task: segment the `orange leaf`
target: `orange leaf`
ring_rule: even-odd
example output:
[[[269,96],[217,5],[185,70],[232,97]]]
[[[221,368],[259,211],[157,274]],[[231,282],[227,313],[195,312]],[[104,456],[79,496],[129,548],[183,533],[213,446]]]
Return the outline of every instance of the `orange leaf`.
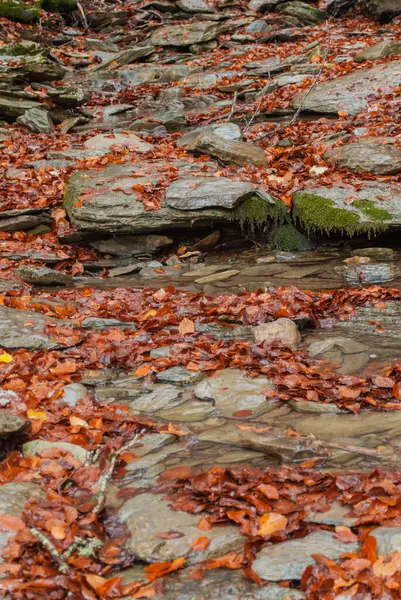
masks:
[[[265,514],[261,517],[259,521],[260,527],[258,531],[258,534],[265,537],[270,535],[275,532],[285,530],[288,520],[286,517],[278,513],[271,512]]]
[[[143,377],[147,375],[149,373],[150,369],[150,365],[148,364],[143,364],[135,371],[134,376],[139,377]]]
[[[63,527],[57,526],[55,526],[51,528],[51,534],[54,538],[58,540],[61,540],[65,539],[66,535],[66,532]]]
[[[205,515],[203,515],[200,520],[197,526],[197,528],[203,531],[207,531],[213,528],[212,527],[212,526]]]
[[[151,581],[153,581],[167,574],[177,570],[186,563],[186,557],[180,557],[171,562],[154,563],[145,567],[144,569],[147,578]]]
[[[76,416],[72,415],[69,420],[70,420],[71,427],[72,426],[79,426],[87,428],[89,426],[87,422],[87,421],[84,420]]]
[[[389,554],[379,556],[377,560],[373,563],[373,570],[374,574],[378,577],[392,577],[395,573],[401,569],[401,556],[398,551],[394,551]]]
[[[194,551],[203,551],[209,546],[211,539],[205,536],[201,536],[193,541],[191,545],[191,549]]]
[[[0,514],[0,531],[16,532],[20,531],[25,528],[25,525],[21,518],[17,516],[5,514]]]
[[[195,326],[193,321],[185,317],[184,317],[179,326],[179,332],[182,336],[183,335],[191,333],[194,333],[195,329]]]

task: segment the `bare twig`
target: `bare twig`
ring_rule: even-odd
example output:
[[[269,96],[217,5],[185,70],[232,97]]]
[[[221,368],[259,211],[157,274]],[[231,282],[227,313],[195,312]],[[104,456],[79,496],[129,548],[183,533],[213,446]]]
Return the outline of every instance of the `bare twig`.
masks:
[[[77,5],[77,7],[81,17],[85,29],[88,30],[89,28],[89,26],[86,15],[82,6],[80,2],[78,0]]]
[[[229,121],[230,121],[235,111],[236,103],[237,101],[238,93],[239,92],[235,91],[231,108],[230,112],[228,115],[226,120]]]

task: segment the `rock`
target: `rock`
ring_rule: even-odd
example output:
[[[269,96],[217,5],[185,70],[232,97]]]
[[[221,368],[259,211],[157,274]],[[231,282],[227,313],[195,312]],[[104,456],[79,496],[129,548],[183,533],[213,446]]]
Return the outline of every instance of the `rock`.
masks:
[[[307,231],[334,232],[341,232],[351,236],[357,233],[380,231],[390,227],[397,228],[401,226],[401,186],[392,183],[370,182],[365,181],[358,185],[350,185],[346,187],[323,187],[309,188],[293,194],[293,217],[301,223]],[[346,202],[349,198],[353,199],[352,203]]]
[[[196,243],[191,246],[191,251],[199,251],[203,252],[211,250],[215,248],[218,243],[220,239],[220,231],[215,231],[200,240]]]
[[[214,12],[214,8],[213,8],[207,4],[202,0],[177,0],[177,6],[186,12],[191,13],[209,13]]]
[[[228,265],[212,265],[214,264],[208,265],[205,264],[201,265],[196,265],[191,269],[183,273],[182,272],[182,277],[186,279],[189,278],[194,279],[206,277],[215,273],[219,271],[223,271],[227,269]]]
[[[21,417],[12,414],[3,410],[0,410],[0,436],[3,437],[7,436],[11,434],[15,434],[19,433],[23,431],[30,426],[30,421]]]
[[[254,328],[254,336],[257,343],[263,342],[267,342],[271,343],[276,340],[280,341],[284,346],[288,346],[295,349],[301,341],[301,336],[295,323],[291,320],[287,318],[280,318],[275,321],[259,325]]]
[[[175,402],[181,395],[181,390],[174,386],[167,384],[155,385],[155,389],[134,399],[131,403],[130,407],[134,412],[138,411],[150,413],[156,412]]]
[[[58,271],[44,267],[36,267],[27,265],[23,265],[16,270],[16,273],[24,282],[36,285],[72,285],[73,281],[73,277]]]
[[[374,247],[370,248],[359,248],[350,252],[354,256],[363,257],[367,257],[379,262],[392,261],[394,260],[394,250],[391,248],[385,248]]]
[[[11,349],[25,348],[31,350],[55,349],[65,346],[67,347],[75,345],[79,340],[80,336],[75,333],[73,327],[70,322],[48,317],[40,313],[0,306],[0,345],[6,348]],[[71,336],[63,336],[62,344],[57,338],[57,328],[65,328],[70,326]],[[54,324],[55,335],[53,339],[51,331],[47,332],[47,325]]]
[[[123,234],[137,234],[181,227],[197,227],[235,220],[255,226],[261,226],[273,218],[278,218],[285,206],[270,196],[258,190],[250,183],[232,180],[224,177],[190,177],[195,165],[179,162],[181,177],[167,187],[165,202],[159,210],[145,210],[142,195],[133,189],[133,185],[150,184],[158,185],[164,178],[162,166],[156,163],[146,164],[111,164],[101,170],[96,169],[77,172],[69,179],[64,196],[64,206],[74,226],[87,231],[100,231]],[[148,175],[142,171],[151,167],[152,171]],[[135,177],[136,170],[142,174]],[[87,191],[91,189],[89,197]]]
[[[374,60],[385,57],[389,56],[393,56],[401,54],[401,44],[396,42],[392,40],[382,40],[382,41],[367,48],[361,52],[354,56],[354,60],[357,62],[363,62],[369,60]]]
[[[336,371],[342,374],[350,374],[355,373],[363,369],[369,363],[369,347],[351,338],[337,336],[313,342],[308,348],[309,355],[315,358],[324,359],[336,366]]]
[[[44,440],[33,440],[22,445],[22,453],[24,457],[36,456],[37,455],[48,450],[62,450],[70,453],[82,463],[84,463],[88,460],[90,453],[82,447],[76,444],[58,441],[56,442],[51,442]]]
[[[32,131],[36,133],[51,133],[54,129],[54,125],[48,111],[42,108],[34,107],[24,112],[24,114],[18,117],[17,121],[25,126]]]
[[[92,242],[90,245],[100,252],[118,256],[133,256],[143,254],[153,254],[165,247],[172,244],[173,240],[167,236],[157,235],[148,235],[146,236],[117,236],[111,239]]]
[[[58,86],[60,87],[49,89],[47,94],[56,105],[61,106],[65,108],[75,108],[84,104],[90,99],[90,93],[84,88],[80,86]]]
[[[305,413],[332,414],[339,414],[344,412],[334,404],[330,403],[317,402],[311,401],[307,401],[300,399],[298,400],[289,400],[288,403],[295,412]]]
[[[227,123],[219,123],[212,125],[200,127],[190,132],[186,133],[176,141],[176,147],[184,147],[190,145],[198,136],[202,136],[204,134],[211,133],[225,140],[234,142],[241,141],[242,137],[242,132],[238,125],[229,122]]]
[[[276,544],[269,545],[264,548],[257,554],[256,559],[252,564],[252,568],[258,576],[265,580],[274,581],[301,579],[302,574],[306,567],[315,563],[311,555],[318,553],[332,560],[338,560],[343,553],[357,552],[359,548],[359,544],[354,542],[348,543],[344,543],[335,538],[332,532],[325,531],[315,531],[303,538],[286,541]]]
[[[324,512],[310,512],[304,519],[304,521],[309,522],[328,525],[352,527],[358,521],[358,517],[346,517],[352,508],[351,506],[337,503],[334,503],[330,505],[329,510]]]
[[[275,6],[279,4],[281,0],[250,0],[249,5],[248,3],[248,8],[250,11],[261,12],[269,11],[269,9],[274,9]]]
[[[187,145],[187,150],[195,152],[208,154],[219,159],[223,162],[240,166],[250,164],[258,166],[265,165],[268,163],[266,155],[263,149],[243,142],[235,142],[225,140],[219,136],[212,133],[207,133],[198,135],[191,143]]]
[[[83,329],[95,330],[99,330],[99,331],[112,328],[119,327],[134,329],[136,329],[135,324],[130,322],[123,322],[117,319],[109,318],[91,317],[87,317],[82,321],[81,325]]]
[[[30,100],[19,98],[11,94],[5,94],[3,91],[0,95],[0,118],[16,118],[28,111],[32,109],[41,110],[43,113],[43,105],[37,102]]]
[[[0,513],[4,515],[21,516],[24,510],[26,504],[30,498],[39,499],[44,499],[46,496],[39,486],[33,483],[27,482],[20,482],[14,481],[11,483],[3,483],[0,487]],[[8,531],[0,531],[0,556],[10,538],[14,537],[16,532],[12,530]],[[0,562],[4,562],[2,558],[0,558]]]
[[[360,0],[360,6],[365,14],[370,17],[375,19],[382,23],[386,23],[390,21],[401,14],[401,0]]]
[[[151,45],[145,45],[143,46],[136,46],[127,49],[115,54],[110,59],[103,62],[99,65],[91,69],[91,73],[93,70],[94,72],[110,68],[117,69],[122,66],[133,63],[137,60],[145,57],[150,55],[154,53],[156,49]]]
[[[157,46],[176,46],[180,47],[207,42],[214,39],[223,32],[226,28],[220,24],[210,21],[196,21],[189,24],[181,25],[166,25],[159,28],[151,35],[151,43]]]
[[[162,593],[156,593],[154,600],[210,600],[301,600],[305,598],[304,592],[294,589],[284,588],[272,583],[263,587],[243,577],[242,572],[226,569],[205,570],[202,580],[195,580],[191,575],[192,567],[170,575],[165,580],[165,587]],[[123,584],[140,580],[136,571],[130,577],[124,576],[125,572],[116,573],[116,575],[123,575]]]
[[[197,528],[201,515],[194,515],[181,511],[175,511],[169,508],[169,504],[162,496],[144,493],[126,501],[118,512],[118,518],[128,526],[131,537],[127,542],[127,546],[137,559],[152,563],[157,562],[170,561],[183,556],[187,558],[187,562],[191,563],[218,557],[228,552],[241,550],[245,539],[240,532],[238,526],[215,526],[210,531],[201,531]],[[208,537],[211,542],[204,552],[195,552],[191,551],[191,545],[200,535]],[[182,535],[168,539],[162,539],[159,534],[174,531]]]
[[[237,275],[241,272],[238,270],[229,270],[205,276],[195,280],[195,283],[199,284],[203,284],[212,283],[220,281],[225,281],[236,275]]]
[[[117,145],[126,147],[135,152],[145,153],[153,149],[152,145],[142,141],[136,134],[129,132],[121,133],[99,134],[89,138],[84,142],[84,147],[95,154],[99,153],[104,154],[110,151],[112,146]]]
[[[157,381],[180,384],[184,385],[189,384],[196,383],[204,378],[204,373],[197,371],[190,371],[185,368],[186,367],[176,366],[167,369],[156,374]]]
[[[26,2],[19,0],[6,0],[0,3],[0,17],[24,23],[36,23],[40,18],[40,0],[38,0],[32,3]]]
[[[25,56],[20,64],[15,65],[14,62],[0,66],[0,73],[6,78],[14,82],[21,82],[25,81],[34,82],[43,82],[63,79],[67,72],[66,68],[57,62],[55,62],[43,54],[37,54],[33,56]]]
[[[6,218],[0,218],[0,231],[7,232],[12,232],[29,230],[41,225],[47,225],[51,224],[51,218],[48,214],[44,213],[38,214],[28,214]]]
[[[374,175],[391,175],[401,172],[401,148],[393,143],[385,143],[385,139],[377,138],[375,139],[370,138],[353,143],[349,143],[330,150],[325,153],[324,158],[329,162],[334,162],[338,168],[346,168],[359,173],[370,173]]]
[[[179,179],[170,184],[166,193],[166,202],[169,207],[183,211],[191,211],[208,208],[219,207],[219,208],[232,209],[255,192],[253,185],[246,182],[231,180],[225,177],[214,178],[202,177],[193,177],[186,179]]]
[[[388,554],[395,551],[401,553],[401,527],[383,527],[381,526],[371,531],[369,535],[375,538],[377,543],[377,556]]]
[[[300,92],[292,99],[292,105],[296,109],[302,106],[302,110],[327,114],[336,113],[340,110],[345,111],[351,115],[355,115],[368,108],[370,102],[374,101],[376,96],[379,92],[383,94],[390,94],[401,76],[401,61],[394,61],[374,66],[368,69],[360,69],[338,78],[316,85],[310,93]]]
[[[262,376],[251,378],[247,377],[245,372],[235,369],[224,369],[211,376],[196,385],[194,392],[195,396],[201,400],[208,401],[213,401],[214,406],[219,415],[226,417],[235,417],[237,413],[241,413],[245,411],[250,415],[256,415],[266,411],[268,406],[264,392],[271,391],[275,389],[274,385],[266,378]],[[243,414],[238,414],[239,419]]]
[[[324,22],[328,17],[326,12],[303,2],[296,0],[279,4],[276,10],[281,14],[282,14],[297,18],[302,24],[309,25],[315,25]]]
[[[376,413],[362,412],[357,415],[344,414],[317,416],[312,416],[305,419],[294,424],[294,428],[297,432],[308,436],[311,434],[317,438],[324,440],[330,441],[336,437],[343,438],[353,438],[367,434],[381,434],[396,428],[401,427],[401,416],[396,413]]]
[[[73,383],[63,386],[63,395],[60,399],[71,407],[75,407],[78,401],[84,398],[88,395],[88,391],[85,386],[79,383]]]

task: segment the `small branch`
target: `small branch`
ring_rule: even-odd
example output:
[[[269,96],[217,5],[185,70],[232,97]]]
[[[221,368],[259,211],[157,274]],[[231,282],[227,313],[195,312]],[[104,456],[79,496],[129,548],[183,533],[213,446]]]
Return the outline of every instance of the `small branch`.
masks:
[[[82,21],[84,25],[84,27],[87,31],[89,28],[89,26],[86,15],[82,6],[80,2],[78,0],[77,5],[77,7],[79,12],[81,16]]]
[[[66,563],[62,556],[57,549],[47,537],[40,531],[34,527],[29,527],[31,532],[51,555],[58,564],[60,572],[65,574],[70,570],[70,566]]]
[[[229,115],[228,115],[226,120],[229,121],[230,121],[235,111],[236,104],[238,95],[238,93],[239,92],[235,91],[231,108]]]

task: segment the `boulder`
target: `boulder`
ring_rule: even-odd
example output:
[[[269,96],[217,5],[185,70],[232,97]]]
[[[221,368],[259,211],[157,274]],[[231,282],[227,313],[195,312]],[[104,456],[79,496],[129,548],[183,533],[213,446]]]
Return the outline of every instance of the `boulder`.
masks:
[[[293,196],[293,215],[308,231],[329,232],[343,232],[350,236],[363,232],[372,232],[384,230],[388,228],[396,229],[401,227],[401,185],[394,183],[361,181],[359,185],[350,185],[346,187],[323,187],[310,188],[297,192]]]
[[[241,166],[249,164],[258,166],[267,165],[268,161],[265,153],[263,149],[247,143],[242,142],[228,141],[213,133],[199,134],[187,147],[187,151],[208,154],[226,163]]]
[[[40,103],[32,100],[21,98],[11,94],[7,94],[3,92],[0,95],[0,118],[12,118],[10,119],[16,118],[28,111],[32,109],[43,110],[43,105]]]
[[[183,135],[183,136],[176,141],[176,147],[185,147],[193,143],[196,138],[205,134],[211,133],[225,140],[230,141],[237,142],[242,140],[242,132],[238,125],[229,122],[227,123],[221,123],[200,127]]]
[[[54,125],[48,111],[43,107],[35,107],[28,110],[22,115],[17,118],[17,122],[21,123],[34,133],[51,133],[54,129]]]
[[[0,410],[0,437],[6,437],[11,434],[16,434],[20,433],[30,426],[30,421],[3,410]]]
[[[380,93],[385,94],[390,94],[397,84],[401,76],[401,61],[394,61],[374,66],[369,69],[360,69],[338,78],[316,85],[313,90],[296,94],[292,101],[293,107],[297,109],[301,107],[303,110],[327,114],[336,113],[341,110],[353,115],[357,114],[368,107],[370,102],[374,102],[375,96]]]
[[[367,16],[372,17],[382,23],[386,23],[390,21],[397,16],[401,15],[401,0],[360,0],[359,4],[363,11]]]
[[[295,323],[291,320],[287,318],[280,318],[275,321],[259,325],[254,328],[254,335],[256,342],[270,342],[279,341],[284,345],[295,349],[301,341],[301,336]]]
[[[214,12],[214,8],[210,6],[202,0],[177,0],[177,6],[185,12],[192,13],[209,13]]]
[[[328,531],[314,531],[303,538],[291,540],[276,544],[272,544],[265,547],[257,554],[256,559],[252,565],[253,571],[261,578],[268,581],[295,580],[301,579],[302,574],[307,567],[315,563],[312,555],[318,553],[332,560],[338,560],[342,554],[347,553],[357,552],[359,548],[359,544],[354,542],[349,543],[345,543],[335,538],[334,534]]]
[[[201,517],[199,513],[195,515],[170,509],[169,504],[162,496],[148,493],[143,493],[125,502],[118,512],[118,517],[128,527],[131,537],[127,543],[129,549],[137,559],[152,563],[157,562],[170,561],[180,557],[186,557],[188,563],[215,558],[229,552],[241,550],[245,539],[240,532],[238,526],[214,526],[210,531],[200,531],[197,526]],[[206,536],[210,541],[208,547],[202,552],[195,552],[191,550],[191,544],[201,536]],[[173,531],[178,533],[173,537],[167,535],[163,539],[163,534]]]
[[[24,2],[21,0],[5,0],[0,3],[0,17],[24,23],[36,23],[40,18],[40,11],[41,1],[37,0],[33,2]]]
[[[73,282],[73,277],[67,274],[45,267],[37,267],[29,265],[23,265],[16,270],[17,276],[23,281],[30,284],[47,286],[48,285],[55,285],[70,286]]]
[[[276,9],[279,13],[295,18],[305,25],[315,25],[324,22],[328,16],[326,12],[315,7],[300,1],[294,0],[294,1],[282,3]]]
[[[362,139],[354,143],[345,144],[336,148],[327,151],[323,158],[329,162],[334,162],[338,168],[346,168],[359,173],[370,173],[374,175],[391,175],[401,172],[401,146],[386,141],[386,138],[367,138],[366,140]]]
[[[60,64],[52,60],[43,54],[35,54],[37,55],[21,57],[21,61],[19,61],[15,65],[15,59],[9,64],[6,63],[0,66],[0,74],[6,79],[16,82],[43,82],[55,80],[60,80],[67,74],[67,69]]]
[[[173,25],[166,25],[159,28],[151,35],[151,43],[157,46],[176,46],[180,47],[207,42],[216,38],[221,33],[226,30],[226,26],[217,23],[212,21],[196,21],[189,24]]]
[[[75,108],[81,105],[86,103],[90,97],[90,93],[84,88],[80,86],[60,86],[48,90],[47,94],[56,105],[66,108]]]
[[[357,62],[363,62],[369,60],[374,60],[385,57],[389,56],[393,56],[401,54],[401,43],[390,40],[382,40],[382,41],[374,45],[367,48],[355,56],[354,59]]]
[[[69,178],[64,197],[64,206],[72,222],[77,229],[125,234],[138,234],[180,227],[189,228],[234,220],[263,224],[271,218],[277,218],[277,214],[285,207],[268,195],[256,189],[252,184],[223,177],[195,177],[191,176],[197,165],[179,161],[171,163],[177,168],[178,179],[168,186],[164,202],[159,210],[146,210],[143,203],[143,196],[132,187],[151,184],[156,185],[164,180],[163,163],[139,163],[112,164],[103,169],[77,172]]]

